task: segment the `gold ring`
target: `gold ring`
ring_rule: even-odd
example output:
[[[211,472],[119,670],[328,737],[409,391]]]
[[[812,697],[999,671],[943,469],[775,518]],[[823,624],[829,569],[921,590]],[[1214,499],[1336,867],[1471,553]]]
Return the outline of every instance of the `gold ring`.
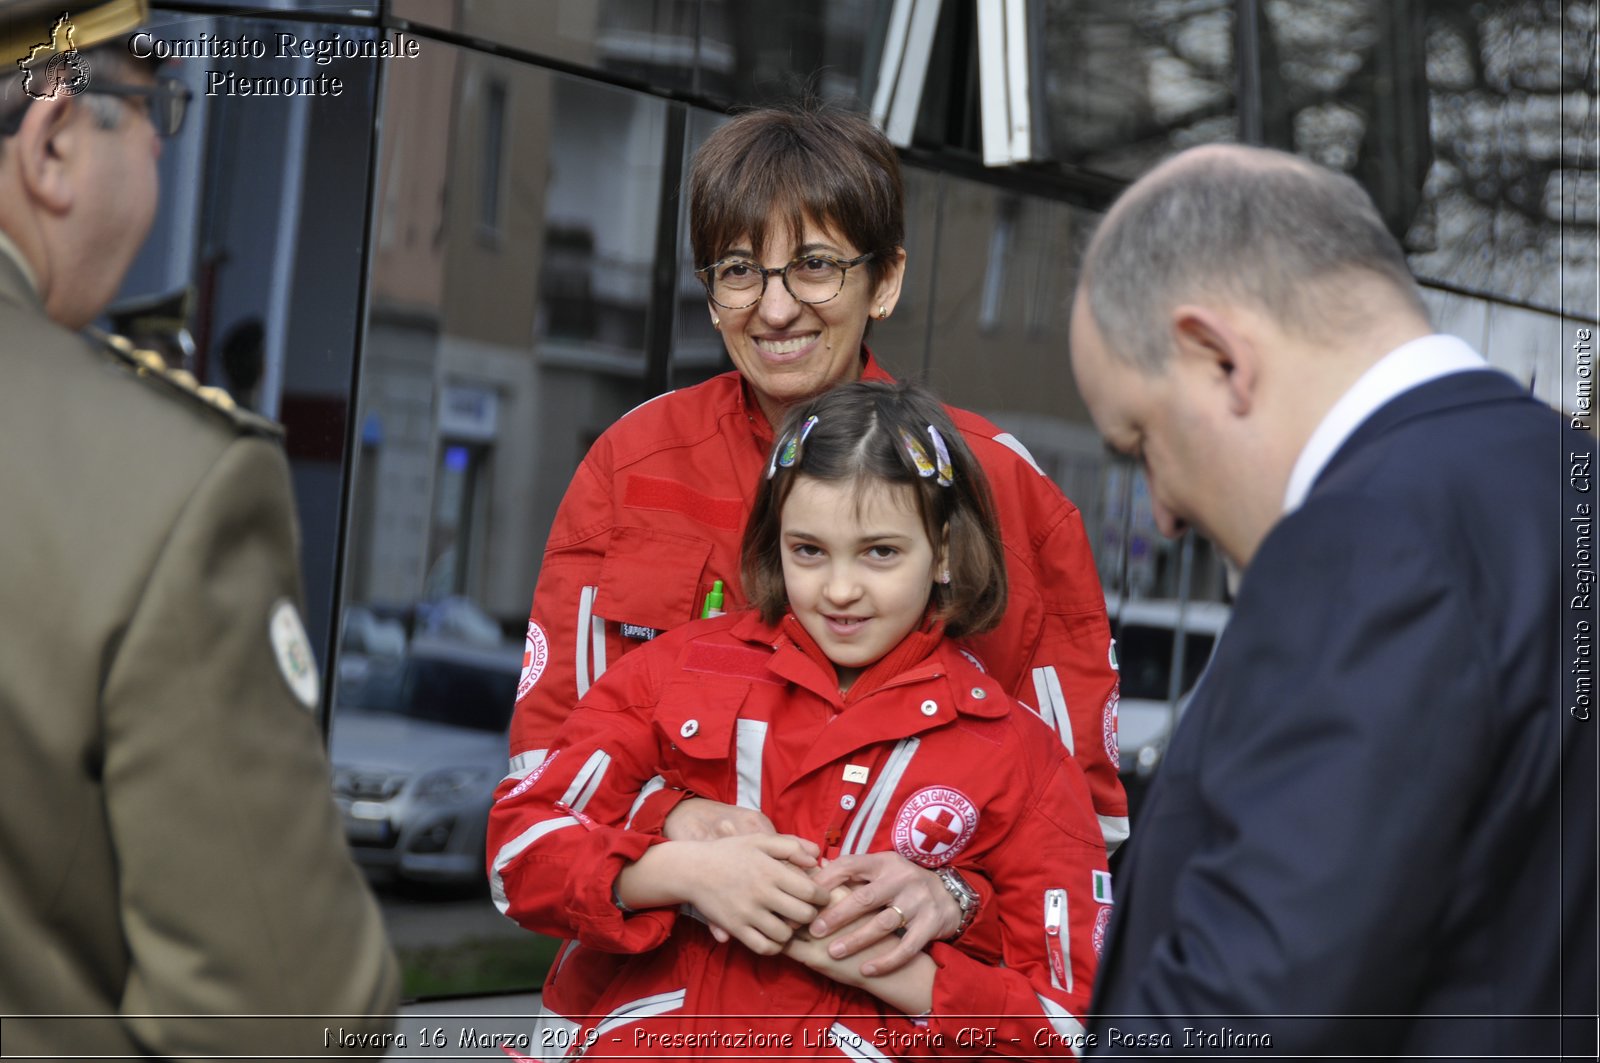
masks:
[[[888,904],[887,908],[894,911],[899,917],[899,923],[895,929],[898,930],[904,928],[908,921],[904,911],[894,904]]]

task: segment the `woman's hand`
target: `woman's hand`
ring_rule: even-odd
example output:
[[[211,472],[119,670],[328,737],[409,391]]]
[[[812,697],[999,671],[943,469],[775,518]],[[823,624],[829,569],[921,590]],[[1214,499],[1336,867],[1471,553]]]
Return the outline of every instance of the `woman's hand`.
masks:
[[[835,898],[808,927],[812,938],[830,938],[829,954],[838,961],[862,952],[861,975],[870,977],[896,971],[917,955],[929,942],[953,936],[961,926],[961,908],[933,872],[915,864],[893,851],[840,857],[813,874],[814,882],[828,891],[842,885],[851,887],[847,896]],[[903,928],[905,933],[887,948],[871,948]]]
[[[868,965],[861,965],[853,954],[848,960],[835,955],[835,949],[843,935],[853,935],[867,930],[874,921],[871,917],[863,917],[851,923],[843,924],[830,938],[814,938],[799,932],[783,947],[784,954],[814,971],[840,983],[862,989],[907,1015],[925,1014],[931,1006],[935,965],[927,955],[918,953],[909,958],[911,962],[902,961],[876,975],[863,974],[865,966],[881,966],[898,946],[882,936],[859,953],[869,959]],[[845,901],[837,888],[834,892],[835,904]]]
[[[810,922],[828,901],[828,891],[813,882],[807,873],[817,867],[818,848],[814,843],[791,835],[750,834],[705,841],[668,842],[653,847],[621,872],[616,881],[617,898],[630,908],[646,908],[688,902],[705,917],[728,935],[760,955],[776,955],[794,934],[794,927]]]
[[[673,841],[707,841],[720,838],[751,834],[776,834],[775,827],[767,817],[759,811],[703,798],[685,798],[668,815],[663,825],[663,835]]]

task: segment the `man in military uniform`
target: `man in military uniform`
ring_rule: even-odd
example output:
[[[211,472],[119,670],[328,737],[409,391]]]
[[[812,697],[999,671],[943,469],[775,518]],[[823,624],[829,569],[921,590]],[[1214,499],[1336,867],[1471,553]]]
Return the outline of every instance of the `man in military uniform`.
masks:
[[[181,124],[185,92],[127,54],[125,36],[143,17],[143,1],[76,7],[75,26],[61,26],[61,5],[0,2],[0,43],[25,42],[0,56],[0,553],[0,1019],[7,1056],[276,1056],[324,1054],[390,1028],[398,980],[378,910],[347,852],[332,799],[318,716],[319,684],[300,616],[296,533],[287,467],[274,427],[123,344],[91,343],[79,334],[113,298],[155,215],[160,138]],[[49,43],[79,50],[65,76],[24,79],[49,65]]]

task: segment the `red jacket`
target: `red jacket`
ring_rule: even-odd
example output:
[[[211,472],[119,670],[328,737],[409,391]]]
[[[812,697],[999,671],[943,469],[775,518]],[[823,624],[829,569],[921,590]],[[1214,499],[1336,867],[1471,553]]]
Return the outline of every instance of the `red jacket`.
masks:
[[[682,627],[614,666],[576,709],[539,765],[498,800],[488,822],[492,888],[501,910],[528,928],[628,956],[588,1016],[564,1034],[595,1056],[833,1054],[851,1058],[994,1054],[1033,1058],[1069,1055],[1087,1002],[1111,899],[1104,847],[1081,771],[1034,714],[1021,710],[952,643],[935,635],[912,634],[882,670],[860,677],[847,700],[796,622],[775,628],[746,612]],[[986,962],[957,945],[935,943],[927,950],[937,965],[931,1013],[920,1026],[863,992],[834,982],[785,957],[759,957],[737,942],[719,945],[691,914],[663,908],[625,914],[612,902],[615,876],[661,837],[626,828],[639,794],[658,780],[703,797],[762,810],[781,832],[812,839],[832,854],[894,850],[923,865],[968,868],[995,886],[987,914],[999,917],[999,955]]]
[[[528,627],[525,664],[510,735],[511,772],[501,790],[509,789],[540,757],[577,701],[601,673],[652,635],[698,617],[715,579],[724,581],[727,612],[746,604],[739,583],[739,540],[772,446],[772,430],[735,371],[647,402],[616,422],[592,447],[572,480],[548,537]],[[1005,691],[1036,710],[1078,760],[1089,786],[1108,850],[1127,837],[1127,805],[1117,772],[1116,706],[1118,689],[1103,594],[1079,512],[1038,468],[1019,441],[973,413],[946,407],[992,484],[1005,545],[1010,604],[1000,626],[966,644]],[[892,379],[867,354],[863,379]],[[657,822],[666,809],[658,806],[650,813]]]

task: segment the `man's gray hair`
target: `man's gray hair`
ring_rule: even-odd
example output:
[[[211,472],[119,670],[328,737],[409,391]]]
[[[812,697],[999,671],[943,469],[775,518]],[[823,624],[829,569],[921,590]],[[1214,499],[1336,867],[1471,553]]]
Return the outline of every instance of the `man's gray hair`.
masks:
[[[1389,233],[1367,193],[1352,179],[1285,153],[1267,149],[1232,147],[1222,150],[1204,150],[1166,164],[1127,192],[1093,239],[1084,262],[1082,284],[1096,327],[1117,357],[1152,372],[1163,369],[1172,351],[1167,313],[1182,302],[1209,297],[1243,303],[1267,313],[1282,326],[1303,332],[1338,325],[1329,316],[1344,291],[1321,282],[1359,272],[1382,278],[1425,319],[1429,316],[1397,240]]]

